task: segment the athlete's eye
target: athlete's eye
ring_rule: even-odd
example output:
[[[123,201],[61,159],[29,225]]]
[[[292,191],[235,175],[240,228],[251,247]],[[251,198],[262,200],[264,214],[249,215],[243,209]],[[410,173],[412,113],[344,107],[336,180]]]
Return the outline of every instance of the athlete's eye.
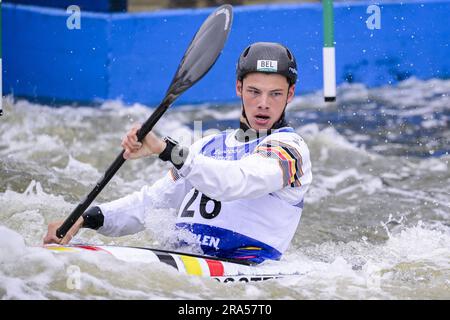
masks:
[[[259,93],[259,91],[254,89],[247,89],[247,92],[251,94],[252,95],[258,95]]]

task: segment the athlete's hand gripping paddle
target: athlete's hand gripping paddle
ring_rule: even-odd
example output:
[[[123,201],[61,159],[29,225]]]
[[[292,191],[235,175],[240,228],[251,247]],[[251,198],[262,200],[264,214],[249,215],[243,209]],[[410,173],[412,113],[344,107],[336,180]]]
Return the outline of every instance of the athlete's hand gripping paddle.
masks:
[[[184,55],[163,100],[158,107],[142,126],[137,135],[139,143],[151,130],[164,113],[181,94],[192,86],[204,76],[210,69],[216,61],[220,54],[228,37],[230,31],[233,15],[231,5],[223,5],[214,11],[205,21],[195,35]],[[78,206],[73,211],[64,222],[57,230],[56,234],[59,238],[63,238],[69,230],[107,184],[126,160],[123,157],[124,149],[111,165],[106,171],[104,175],[97,183],[94,188]]]

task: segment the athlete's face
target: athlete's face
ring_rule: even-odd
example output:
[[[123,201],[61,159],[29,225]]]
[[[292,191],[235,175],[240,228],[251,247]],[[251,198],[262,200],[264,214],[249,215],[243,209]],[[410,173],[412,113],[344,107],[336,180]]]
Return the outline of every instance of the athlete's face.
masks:
[[[285,76],[277,74],[259,73],[250,73],[244,77],[243,81],[237,81],[236,86],[236,91],[238,96],[242,97],[246,116],[249,127],[258,130],[270,129],[280,118],[287,103],[291,102],[294,96],[295,85],[290,86]]]

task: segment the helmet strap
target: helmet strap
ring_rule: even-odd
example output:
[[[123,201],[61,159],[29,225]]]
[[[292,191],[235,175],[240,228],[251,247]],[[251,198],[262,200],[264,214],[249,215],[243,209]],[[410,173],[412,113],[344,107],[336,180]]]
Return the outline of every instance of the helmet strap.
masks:
[[[287,104],[286,104],[280,117],[278,121],[274,123],[274,124],[271,129],[277,129],[288,126],[288,124],[285,118],[285,111]]]

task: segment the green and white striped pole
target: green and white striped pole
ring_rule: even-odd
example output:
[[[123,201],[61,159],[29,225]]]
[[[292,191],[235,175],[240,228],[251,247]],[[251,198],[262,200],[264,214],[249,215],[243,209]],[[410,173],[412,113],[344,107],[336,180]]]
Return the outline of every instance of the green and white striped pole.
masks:
[[[324,98],[325,102],[332,102],[336,100],[336,82],[335,59],[334,34],[334,25],[333,4],[333,0],[323,0],[323,13],[324,35],[323,60],[323,82]]]

